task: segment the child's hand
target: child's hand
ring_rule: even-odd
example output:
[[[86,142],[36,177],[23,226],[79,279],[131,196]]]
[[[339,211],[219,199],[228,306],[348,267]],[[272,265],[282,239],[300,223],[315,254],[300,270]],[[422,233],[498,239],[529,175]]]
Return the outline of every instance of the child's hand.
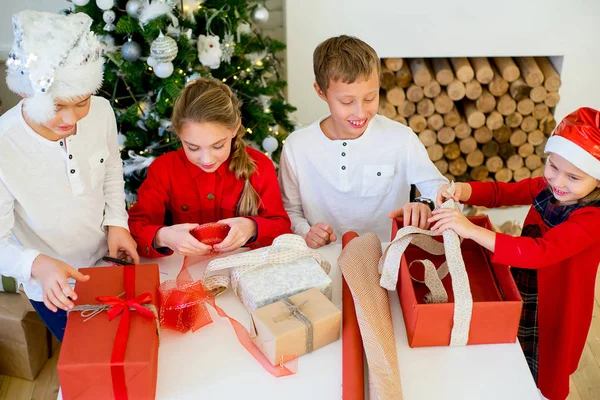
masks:
[[[466,183],[455,182],[455,192],[453,197],[452,197],[454,201],[459,202],[463,202],[468,201],[471,196],[472,190],[470,185]],[[438,190],[436,197],[436,204],[438,207],[446,201],[446,200],[451,198],[450,193],[449,195],[448,190],[452,184],[446,184],[441,186]]]
[[[230,226],[230,230],[227,236],[222,242],[215,245],[213,247],[216,251],[224,253],[236,250],[246,244],[251,238],[257,234],[257,227],[255,221],[249,218],[241,217],[234,217],[236,218],[224,219],[217,222]]]
[[[393,211],[388,214],[388,218],[397,218],[402,217],[403,219],[404,226],[413,226],[418,227],[422,229],[428,229],[429,225],[428,219],[432,216],[430,207],[425,204],[421,203],[407,203],[406,205],[399,209]]]
[[[441,234],[448,229],[455,231],[458,235],[464,238],[473,238],[473,234],[477,227],[471,222],[467,218],[460,210],[448,208],[439,208],[433,211],[433,217],[429,218],[429,222],[434,224],[431,228],[433,232]]]
[[[68,283],[68,278],[73,278],[79,281],[86,281],[90,279],[89,275],[84,275],[69,265],[61,261],[42,254],[34,260],[31,271],[31,276],[39,281],[42,287],[43,295],[43,302],[48,309],[54,312],[59,308],[66,311],[73,308],[74,304],[69,298],[73,300],[77,300],[77,295]]]
[[[306,236],[305,240],[307,244],[310,248],[316,249],[336,241],[337,239],[332,227],[323,222],[319,222],[312,226]]]
[[[154,242],[156,248],[163,247],[167,247],[169,248],[178,254],[186,256],[199,256],[207,254],[212,250],[212,246],[207,245],[200,242],[189,232],[200,225],[198,224],[186,223],[160,228],[156,233]]]
[[[139,264],[140,260],[136,249],[137,245],[128,230],[118,226],[108,226],[108,248],[110,257],[117,258],[133,264]]]

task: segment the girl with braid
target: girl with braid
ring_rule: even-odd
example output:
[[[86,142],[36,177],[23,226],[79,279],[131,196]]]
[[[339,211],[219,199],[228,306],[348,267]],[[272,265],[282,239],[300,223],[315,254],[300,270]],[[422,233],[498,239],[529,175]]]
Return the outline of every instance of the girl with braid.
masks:
[[[275,169],[271,160],[259,151],[246,147],[243,138],[246,129],[242,126],[238,100],[229,87],[217,80],[201,78],[188,84],[181,93],[175,104],[172,116],[172,124],[182,144],[180,149],[158,157],[148,168],[147,177],[138,191],[139,201],[129,210],[129,224],[132,235],[137,242],[140,255],[148,257],[161,257],[176,253],[187,256],[203,255],[211,251],[226,252],[245,246],[256,248],[270,245],[277,236],[290,232],[290,220],[283,206]],[[230,231],[225,240],[213,246],[206,245],[195,239],[190,232],[201,223],[218,222],[230,226]]]
[[[565,117],[548,140],[544,150],[548,154],[543,177],[526,179],[515,183],[485,182],[457,183],[453,200],[489,208],[518,205],[532,205],[525,220],[521,237],[513,237],[475,226],[460,213],[450,209],[437,208],[429,220],[433,231],[440,232],[451,229],[464,238],[471,239],[494,253],[492,261],[510,266],[515,282],[523,300],[523,307],[518,334],[518,338],[532,374],[544,399],[563,400],[569,396],[569,376],[576,371],[585,346],[592,319],[594,306],[594,290],[600,257],[600,236],[597,231],[600,224],[600,111],[584,106]],[[447,186],[441,186],[437,196],[438,205],[451,195],[446,193]]]

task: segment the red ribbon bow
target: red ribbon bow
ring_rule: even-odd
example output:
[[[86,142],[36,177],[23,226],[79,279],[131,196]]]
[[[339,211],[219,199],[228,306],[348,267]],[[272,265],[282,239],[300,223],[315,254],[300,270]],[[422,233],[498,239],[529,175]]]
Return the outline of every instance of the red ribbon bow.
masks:
[[[96,301],[102,304],[111,306],[107,312],[109,321],[111,321],[126,310],[128,311],[132,308],[139,312],[143,315],[150,318],[155,318],[155,314],[150,310],[144,307],[143,304],[147,304],[151,302],[152,296],[148,291],[137,296],[130,300],[124,300],[118,297],[110,296],[100,296],[96,297]]]

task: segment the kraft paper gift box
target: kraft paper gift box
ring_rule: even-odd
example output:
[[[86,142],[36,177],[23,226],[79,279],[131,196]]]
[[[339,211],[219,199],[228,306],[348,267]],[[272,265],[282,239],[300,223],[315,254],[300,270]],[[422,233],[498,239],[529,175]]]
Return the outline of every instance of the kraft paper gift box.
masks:
[[[468,344],[515,343],[521,314],[522,300],[508,266],[491,263],[492,253],[471,240],[465,239],[460,245],[470,285],[473,302],[472,314],[469,333]],[[429,291],[426,286],[411,279],[411,274],[418,279],[422,279],[423,273],[421,266],[417,264],[409,270],[409,265],[413,260],[430,259],[438,268],[445,259],[445,255],[435,256],[411,244],[402,256],[397,288],[408,338],[408,342],[411,347],[448,346],[450,342],[454,311],[451,275],[446,276],[442,281],[448,295],[448,303],[426,304],[424,298]],[[474,224],[493,230],[490,220],[487,216],[467,217]],[[403,225],[402,219],[395,219],[392,224],[392,240]],[[439,235],[435,240],[442,240]]]
[[[322,347],[338,340],[340,335],[341,313],[330,300],[317,289],[314,288],[288,298],[293,307],[297,307],[297,311],[293,311],[283,301],[279,301],[253,311],[252,316],[257,334],[255,342],[259,348],[274,366],[294,356],[299,356]],[[296,316],[298,312],[302,313],[300,317]]]
[[[46,327],[32,307],[26,296],[21,293],[0,293],[0,374],[30,380],[34,380],[50,355],[49,348],[50,334]]]
[[[156,386],[158,350],[159,342],[156,319],[143,315],[138,309],[130,311],[129,332],[128,337],[118,336],[118,329],[125,315],[124,311],[109,321],[110,310],[101,312],[91,318],[86,314],[82,315],[80,311],[69,312],[66,329],[60,352],[57,369],[64,400],[91,400],[114,399],[116,390],[125,390],[129,399],[154,399]],[[97,296],[110,296],[124,300],[127,286],[137,301],[145,293],[149,294],[143,301],[157,309],[158,305],[157,289],[159,284],[158,264],[149,265],[81,268],[79,272],[90,275],[89,281],[76,283],[75,290],[78,296],[75,305],[98,305]],[[115,344],[124,342],[125,347],[124,360],[120,372],[118,366],[111,366]]]

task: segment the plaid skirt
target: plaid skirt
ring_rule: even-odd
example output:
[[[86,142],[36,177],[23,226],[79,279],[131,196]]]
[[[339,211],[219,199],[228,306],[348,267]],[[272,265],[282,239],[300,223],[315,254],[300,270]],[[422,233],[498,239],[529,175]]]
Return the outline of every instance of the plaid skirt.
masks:
[[[529,367],[536,383],[538,382],[538,363],[539,359],[538,352],[538,340],[539,336],[538,323],[538,299],[537,270],[517,268],[512,267],[511,271],[523,301],[523,305],[518,334],[518,339],[522,348]]]

